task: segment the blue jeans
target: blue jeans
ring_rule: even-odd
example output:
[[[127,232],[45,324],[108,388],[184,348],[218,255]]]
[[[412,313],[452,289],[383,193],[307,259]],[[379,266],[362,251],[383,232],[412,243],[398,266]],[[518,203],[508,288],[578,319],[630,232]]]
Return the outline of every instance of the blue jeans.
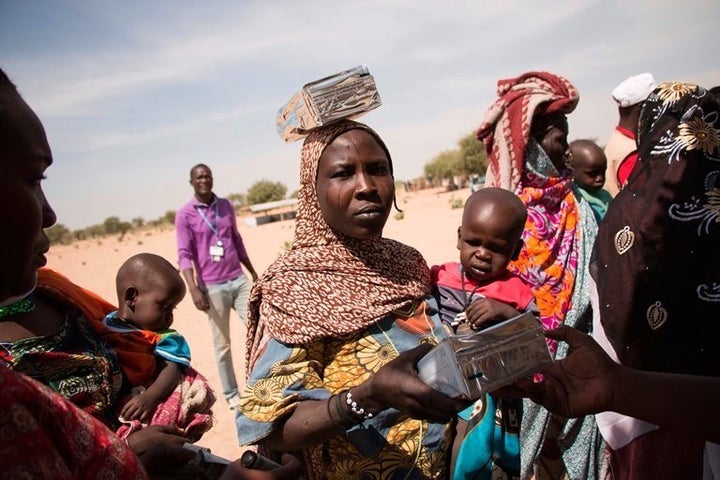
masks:
[[[238,396],[238,387],[232,357],[230,331],[230,309],[234,309],[243,322],[247,324],[247,304],[252,285],[252,281],[244,274],[237,278],[220,284],[209,284],[205,286],[210,307],[208,312],[213,338],[215,358],[225,400]]]

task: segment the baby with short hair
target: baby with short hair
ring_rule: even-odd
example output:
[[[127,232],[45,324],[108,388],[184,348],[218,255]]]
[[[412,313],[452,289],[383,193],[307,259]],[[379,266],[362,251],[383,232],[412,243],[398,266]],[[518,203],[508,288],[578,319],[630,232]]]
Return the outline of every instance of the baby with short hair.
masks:
[[[125,374],[136,393],[123,407],[120,413],[123,420],[138,420],[145,424],[150,421],[159,403],[168,397],[178,384],[182,375],[182,369],[190,365],[190,348],[183,336],[170,328],[173,322],[173,311],[184,297],[186,292],[185,284],[176,269],[165,258],[149,253],[141,253],[130,258],[121,265],[116,276],[116,285],[119,309],[108,314],[102,321],[110,332],[103,336],[121,354],[134,344],[131,362],[121,362]],[[141,354],[147,350],[152,348],[152,356]]]
[[[171,327],[173,323],[173,312],[186,293],[185,284],[175,267],[163,257],[149,253],[141,253],[131,257],[122,264],[115,277],[119,309],[108,314],[93,326],[117,353],[130,395],[118,412],[123,425],[118,431],[118,435],[125,436],[147,424],[174,424],[188,437],[196,441],[213,425],[211,408],[215,401],[215,396],[207,380],[190,366],[190,348],[185,338]]]
[[[593,140],[583,139],[571,141],[570,146],[571,155],[568,165],[573,171],[573,180],[578,192],[587,200],[592,209],[595,218],[598,223],[602,220],[613,197],[608,191],[603,188],[607,166],[607,159],[603,150]]]
[[[461,225],[458,229],[457,247],[460,252],[460,262],[449,262],[432,268],[433,298],[430,303],[436,306],[441,319],[453,333],[458,334],[479,330],[529,311],[538,316],[538,309],[530,286],[518,276],[506,269],[510,262],[517,258],[523,245],[522,235],[527,217],[526,207],[512,192],[499,188],[485,188],[472,193],[465,204]],[[519,433],[522,400],[510,398],[495,399],[486,394],[471,407],[459,413],[457,434],[453,449],[453,478],[482,478],[498,468],[510,476],[520,476]]]

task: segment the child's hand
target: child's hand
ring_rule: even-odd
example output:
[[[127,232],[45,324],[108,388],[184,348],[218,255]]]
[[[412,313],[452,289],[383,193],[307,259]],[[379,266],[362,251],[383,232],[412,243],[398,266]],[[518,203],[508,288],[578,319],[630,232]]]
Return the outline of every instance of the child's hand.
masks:
[[[510,306],[502,302],[484,297],[473,301],[466,311],[467,321],[473,330],[479,330],[513,317],[519,315],[519,312]]]
[[[124,420],[139,420],[140,422],[145,424],[150,422],[157,406],[156,402],[153,402],[149,395],[140,394],[133,397],[122,407],[121,416]]]

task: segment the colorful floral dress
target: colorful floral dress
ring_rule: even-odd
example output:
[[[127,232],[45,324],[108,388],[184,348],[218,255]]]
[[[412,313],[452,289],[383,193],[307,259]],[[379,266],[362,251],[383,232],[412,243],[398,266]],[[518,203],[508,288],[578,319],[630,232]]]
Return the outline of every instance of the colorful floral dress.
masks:
[[[340,339],[316,341],[306,345],[290,345],[271,340],[263,354],[256,363],[242,396],[241,408],[236,420],[240,443],[245,445],[259,442],[270,433],[276,423],[291,413],[300,400],[322,400],[361,383],[402,352],[424,343],[435,344],[446,335],[440,322],[427,315],[425,302],[421,302],[408,317],[397,312],[360,333]],[[329,438],[318,447],[303,452],[310,478],[345,479],[402,479],[447,478],[449,465],[447,455],[452,439],[452,430],[449,425],[432,423],[408,418],[395,409],[389,409],[340,435]]]
[[[65,321],[59,330],[51,335],[30,338],[11,343],[0,343],[0,363],[24,374],[50,387],[76,405],[100,420],[111,429],[118,429],[119,423],[113,408],[118,399],[122,385],[122,376],[117,357],[112,349],[98,338],[81,313],[73,310],[66,315]]]

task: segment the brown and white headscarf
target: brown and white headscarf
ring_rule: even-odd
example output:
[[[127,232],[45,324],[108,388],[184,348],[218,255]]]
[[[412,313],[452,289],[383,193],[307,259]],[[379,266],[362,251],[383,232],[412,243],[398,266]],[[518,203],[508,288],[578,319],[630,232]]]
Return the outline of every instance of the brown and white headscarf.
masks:
[[[248,374],[271,338],[284,343],[302,344],[325,338],[339,338],[359,332],[374,324],[392,312],[427,294],[430,288],[430,277],[426,261],[417,250],[396,241],[380,237],[364,240],[349,237],[331,228],[322,216],[317,197],[316,182],[319,160],[326,147],[342,134],[352,129],[361,129],[372,135],[387,154],[392,172],[392,161],[385,145],[377,133],[364,124],[344,120],[312,131],[305,140],[302,149],[295,236],[292,248],[272,264],[253,287],[249,301],[247,342]]]

